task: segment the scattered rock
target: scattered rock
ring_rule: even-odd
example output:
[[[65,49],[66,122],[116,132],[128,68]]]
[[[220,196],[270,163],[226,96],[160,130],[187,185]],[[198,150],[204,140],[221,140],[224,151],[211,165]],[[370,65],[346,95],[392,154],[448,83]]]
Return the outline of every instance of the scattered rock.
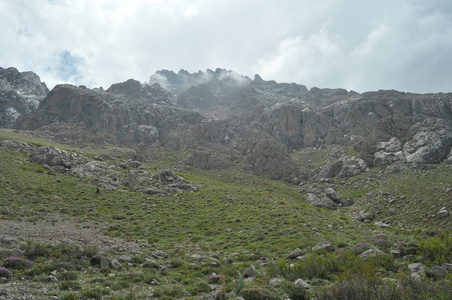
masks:
[[[331,252],[335,251],[335,249],[334,245],[330,242],[324,241],[326,242],[322,242],[313,247],[312,250],[313,252],[322,251],[326,251]]]

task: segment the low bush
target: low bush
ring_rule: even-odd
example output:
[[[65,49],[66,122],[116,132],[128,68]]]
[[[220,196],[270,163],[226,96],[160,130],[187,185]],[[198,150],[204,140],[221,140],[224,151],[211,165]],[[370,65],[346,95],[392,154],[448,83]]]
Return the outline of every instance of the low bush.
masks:
[[[249,287],[243,288],[239,294],[242,297],[246,300],[278,300],[279,298],[277,291],[273,288],[269,286],[251,286]]]
[[[3,265],[6,269],[7,268],[15,270],[27,269],[31,268],[32,264],[31,261],[16,257],[9,257],[3,261]]]
[[[6,268],[2,267],[0,269],[0,277],[7,278],[9,278],[11,276],[11,272]]]
[[[435,264],[439,265],[443,263],[449,263],[452,256],[452,238],[449,234],[441,233],[431,237],[423,237],[419,238],[419,253],[425,261]]]

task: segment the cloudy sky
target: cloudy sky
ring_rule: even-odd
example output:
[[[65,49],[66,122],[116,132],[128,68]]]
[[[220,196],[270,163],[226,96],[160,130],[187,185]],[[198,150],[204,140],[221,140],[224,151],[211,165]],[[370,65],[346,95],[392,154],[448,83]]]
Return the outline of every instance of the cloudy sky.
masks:
[[[339,87],[362,92],[371,90],[388,89],[423,93],[434,92],[452,92],[452,0],[197,0],[0,0],[0,67],[15,67],[22,71],[34,70],[51,89],[55,84],[65,82],[92,87],[102,86],[107,89],[111,84],[132,78],[145,82],[156,71],[162,69],[177,71],[184,69],[190,72],[209,69],[225,68],[253,78],[254,74],[260,74],[264,79],[303,84],[308,87],[335,88]]]

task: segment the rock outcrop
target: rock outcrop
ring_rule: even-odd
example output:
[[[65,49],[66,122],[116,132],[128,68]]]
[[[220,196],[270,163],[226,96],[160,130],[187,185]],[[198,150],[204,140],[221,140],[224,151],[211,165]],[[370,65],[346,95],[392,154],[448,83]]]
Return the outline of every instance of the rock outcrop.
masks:
[[[95,90],[67,85],[58,85],[41,102],[35,112],[17,119],[13,128],[46,132],[61,142],[118,144],[133,147],[141,143],[146,147],[164,147],[171,150],[190,149],[204,149],[210,153],[217,152],[242,156],[244,169],[271,178],[281,178],[296,170],[289,153],[308,147],[317,148],[333,146],[352,147],[359,154],[355,156],[345,155],[328,161],[317,172],[320,178],[351,177],[366,171],[369,167],[408,163],[413,164],[436,164],[446,160],[452,162],[452,117],[451,104],[452,94],[416,94],[393,91],[379,91],[360,94],[342,89],[307,88],[302,85],[263,80],[258,74],[252,79],[224,69],[193,73],[182,70],[177,74],[171,71],[159,71],[150,78],[149,84],[144,84],[132,79],[112,85],[107,91]],[[200,152],[191,157],[190,165],[203,168],[214,168],[228,165],[227,161],[214,161]]]
[[[20,72],[15,68],[11,67],[11,68],[4,69],[0,67],[0,128],[10,128],[19,116],[36,111],[40,101],[44,98],[49,91],[45,84],[41,82],[39,77],[34,72]]]
[[[44,130],[57,133],[55,138],[64,142],[67,140],[85,142],[106,141],[113,144],[121,144],[131,146],[141,143],[148,145],[154,145],[158,144],[176,149],[181,149],[194,143],[192,131],[192,127],[202,121],[203,117],[198,113],[175,107],[151,103],[146,99],[136,98],[67,85],[57,85],[40,104],[36,113],[18,119],[15,125],[16,129],[35,130]]]

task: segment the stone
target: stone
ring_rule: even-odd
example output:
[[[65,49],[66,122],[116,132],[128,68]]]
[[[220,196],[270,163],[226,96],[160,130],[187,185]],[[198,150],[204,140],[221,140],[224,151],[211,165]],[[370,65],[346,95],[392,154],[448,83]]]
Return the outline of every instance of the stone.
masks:
[[[325,241],[318,244],[311,248],[313,252],[322,251],[326,251],[331,252],[335,251],[335,249],[334,245],[330,242]]]
[[[378,222],[374,222],[374,226],[375,225],[382,228],[387,228],[392,227],[388,224],[380,221],[376,221]]]
[[[359,255],[362,259],[368,259],[370,257],[378,255],[384,254],[384,252],[380,250],[376,249],[370,249],[365,251]]]
[[[226,256],[223,260],[223,264],[232,264],[234,262],[232,258],[230,256]]]
[[[424,265],[421,263],[413,263],[408,265],[408,268],[411,273],[416,273],[422,276],[426,276],[426,273]]]
[[[58,282],[58,279],[53,275],[49,275],[42,279],[43,282],[47,282],[49,283],[54,282]]]
[[[340,202],[341,203],[343,207],[347,207],[351,206],[356,202],[351,198],[344,198],[346,199],[341,199]]]
[[[436,280],[440,280],[444,278],[448,273],[448,271],[446,267],[444,266],[434,266],[429,270],[428,270],[427,274],[431,277],[435,278]]]
[[[253,266],[246,268],[243,273],[243,277],[246,278],[255,277],[257,274],[256,268]]]
[[[203,260],[205,258],[198,254],[192,254],[190,257],[190,259],[194,261],[198,261],[198,262]]]
[[[341,198],[337,192],[332,188],[328,188],[326,191],[326,196],[330,199],[337,204],[340,204],[341,202]]]
[[[271,278],[269,281],[269,285],[276,286],[280,286],[284,281],[284,279],[280,278]]]
[[[435,216],[439,219],[442,219],[447,217],[451,214],[444,208],[442,208],[442,209],[437,212],[436,212]]]
[[[122,267],[122,265],[120,261],[118,260],[120,259],[115,258],[111,260],[111,267],[115,269],[118,269]]]
[[[300,278],[299,278],[297,279],[296,279],[294,283],[296,286],[300,286],[305,288],[306,289],[311,289],[311,287],[308,282]]]
[[[289,259],[294,259],[302,255],[302,250],[300,248],[296,248],[295,250],[291,252],[288,256]]]
[[[332,210],[337,209],[337,205],[330,199],[326,197],[322,197],[322,198],[316,196],[315,194],[311,193],[307,193],[306,196],[306,201],[307,203],[317,207],[326,208]]]

